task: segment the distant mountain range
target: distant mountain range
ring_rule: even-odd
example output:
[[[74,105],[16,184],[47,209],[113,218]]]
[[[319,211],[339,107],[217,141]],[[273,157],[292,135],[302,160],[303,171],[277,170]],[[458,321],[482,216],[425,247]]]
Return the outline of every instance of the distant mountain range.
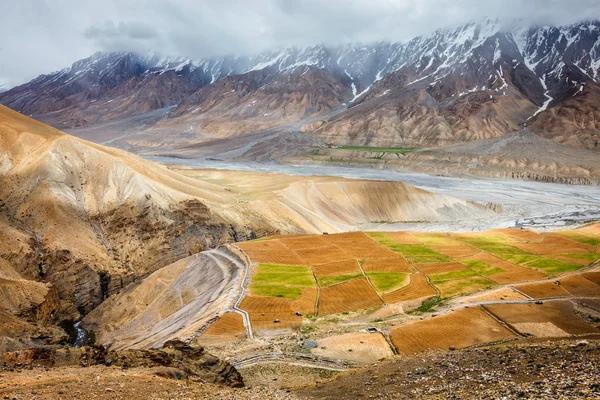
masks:
[[[497,137],[526,127],[542,136],[573,147],[600,150],[600,80],[600,21],[589,21],[563,27],[546,26],[525,28],[517,24],[488,19],[463,25],[455,29],[444,29],[400,43],[350,44],[338,47],[320,45],[303,48],[286,48],[249,57],[230,56],[197,60],[125,53],[97,53],[60,71],[45,75],[0,94],[0,103],[63,129],[95,125],[170,107],[159,128],[188,133],[187,138],[231,136],[291,125],[327,143],[378,146],[434,146]]]

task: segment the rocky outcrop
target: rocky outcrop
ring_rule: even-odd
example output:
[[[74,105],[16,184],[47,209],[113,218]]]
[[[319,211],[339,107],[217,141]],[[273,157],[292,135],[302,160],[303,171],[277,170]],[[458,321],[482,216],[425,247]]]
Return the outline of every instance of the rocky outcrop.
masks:
[[[54,367],[69,366],[78,366],[86,367],[96,365],[112,366],[126,369],[133,368],[144,368],[157,375],[163,377],[196,382],[207,382],[234,387],[243,387],[243,380],[238,371],[228,362],[222,361],[208,353],[201,347],[192,347],[178,340],[166,342],[162,349],[142,350],[108,351],[103,346],[91,347],[50,349],[46,348],[36,348],[0,354],[0,364],[10,368],[24,368],[36,366]]]

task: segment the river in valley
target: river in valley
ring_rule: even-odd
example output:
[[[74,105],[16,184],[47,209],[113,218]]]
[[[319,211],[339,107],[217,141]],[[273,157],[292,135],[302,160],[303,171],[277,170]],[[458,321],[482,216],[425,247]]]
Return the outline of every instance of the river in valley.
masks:
[[[178,164],[197,169],[213,169],[250,171],[307,176],[335,176],[349,178],[370,180],[399,181],[430,191],[484,204],[489,202],[501,205],[504,211],[495,217],[473,226],[473,222],[449,221],[437,223],[415,224],[386,224],[385,229],[452,230],[476,230],[500,227],[528,226],[538,229],[559,229],[560,227],[600,220],[600,186],[569,185],[529,181],[459,178],[454,178],[390,170],[367,168],[338,167],[318,165],[296,165],[271,163],[222,161],[203,158],[199,159],[188,159],[172,157],[146,156],[147,159],[167,164]]]

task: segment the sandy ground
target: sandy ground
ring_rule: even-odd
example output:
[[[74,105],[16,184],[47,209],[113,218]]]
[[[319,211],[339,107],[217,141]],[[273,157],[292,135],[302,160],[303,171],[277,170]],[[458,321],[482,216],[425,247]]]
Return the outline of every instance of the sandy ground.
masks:
[[[170,399],[254,399],[258,400],[274,398],[279,399],[297,398],[282,392],[259,387],[236,389],[205,383],[193,383],[183,380],[176,380],[156,375],[162,374],[160,370],[144,368],[122,369],[113,367],[96,366],[87,368],[75,367],[66,367],[47,370],[39,368],[11,371],[0,371],[0,398],[9,399],[46,399],[50,400],[97,399],[159,400]]]

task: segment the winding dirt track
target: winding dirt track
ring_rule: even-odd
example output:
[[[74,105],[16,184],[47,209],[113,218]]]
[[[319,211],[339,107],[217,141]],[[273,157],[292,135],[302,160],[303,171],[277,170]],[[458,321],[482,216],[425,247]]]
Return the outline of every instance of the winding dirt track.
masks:
[[[168,340],[175,338],[188,339],[212,319],[227,309],[238,295],[241,277],[246,266],[244,261],[226,247],[219,248],[191,256],[161,269],[139,283],[128,288],[116,296],[109,299],[85,318],[84,325],[88,330],[95,330],[100,342],[113,344],[113,349],[158,347]]]

